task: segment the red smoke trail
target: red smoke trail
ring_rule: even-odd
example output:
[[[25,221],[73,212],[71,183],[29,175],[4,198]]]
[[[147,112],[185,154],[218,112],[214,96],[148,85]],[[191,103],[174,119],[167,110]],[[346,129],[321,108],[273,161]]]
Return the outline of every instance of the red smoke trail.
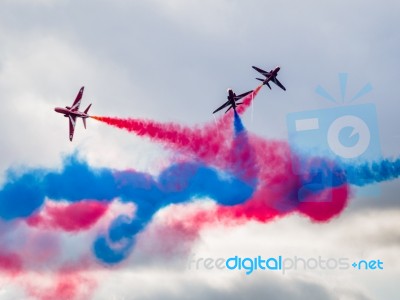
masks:
[[[257,168],[258,186],[251,199],[242,204],[231,207],[219,207],[213,212],[199,212],[198,217],[190,216],[194,226],[218,219],[252,219],[264,222],[268,220],[294,212],[302,213],[317,221],[325,221],[339,214],[346,205],[349,191],[347,185],[334,188],[328,188],[318,194],[310,196],[307,202],[299,203],[297,194],[295,194],[301,187],[300,179],[298,175],[293,174],[290,149],[286,142],[272,141],[263,139],[246,133],[246,141],[255,156],[252,161]],[[141,136],[147,136],[153,140],[161,142],[168,148],[180,151],[219,167],[235,169],[233,165],[238,158],[232,155],[232,147],[235,147],[235,135],[232,128],[233,114],[229,113],[221,117],[216,124],[208,124],[202,127],[186,127],[173,123],[160,123],[149,120],[111,118],[107,117],[92,117],[113,126],[127,130]],[[259,85],[251,94],[244,98],[243,105],[238,106],[237,113],[242,114],[248,107],[263,85]],[[241,160],[245,161],[248,154],[246,151],[241,153]],[[327,192],[332,196],[330,201],[324,201]]]
[[[207,124],[201,128],[197,127],[190,128],[174,123],[160,123],[149,120],[133,119],[124,119],[108,117],[91,116],[95,119],[116,127],[132,132],[140,136],[145,136],[157,141],[162,142],[171,148],[185,153],[194,155],[198,158],[207,162],[216,161],[226,161],[226,155],[231,146],[233,138],[233,130],[231,125],[233,121],[233,114],[229,113],[222,116],[216,123]],[[238,106],[237,111],[240,115],[247,109],[260,90],[263,85],[260,85],[250,94],[243,99],[243,104]]]
[[[69,232],[74,232],[88,229],[96,223],[104,214],[108,208],[108,204],[95,201],[90,201],[82,201],[70,204],[63,204],[51,202],[46,203],[46,206],[41,210],[39,214],[29,217],[26,221],[29,226],[51,229],[60,229]]]
[[[60,300],[87,299],[91,299],[96,288],[97,284],[95,281],[88,276],[84,275],[80,272],[61,270],[55,274],[44,274],[45,277],[49,276],[52,281],[50,285],[44,286],[33,285],[29,282],[27,283],[25,288],[30,297],[40,300],[51,300],[56,299]]]
[[[5,274],[12,277],[19,275],[22,270],[23,266],[22,260],[20,256],[14,253],[9,253],[2,250],[0,250],[0,271]]]
[[[299,202],[297,198],[297,194],[292,194],[293,191],[298,191],[301,186],[298,176],[293,174],[291,164],[289,147],[287,143],[275,141],[265,141],[253,136],[250,141],[256,155],[258,170],[258,186],[251,199],[241,204],[233,206],[217,206],[213,209],[202,209],[186,214],[172,213],[169,221],[169,225],[174,226],[178,224],[183,224],[186,231],[191,232],[197,230],[205,225],[210,225],[216,222],[221,222],[225,224],[236,224],[245,222],[249,220],[253,220],[261,222],[265,222],[296,212],[307,216],[313,220],[319,222],[326,221],[340,214],[346,205],[349,194],[349,186],[345,184],[334,188],[327,188],[320,192],[308,197],[307,201],[303,202]]]
[[[220,155],[221,149],[224,145],[224,141],[219,135],[218,131],[215,131],[214,125],[209,124],[202,128],[194,128],[184,127],[178,124],[172,123],[160,123],[148,120],[130,119],[123,119],[107,117],[91,117],[113,126],[133,132],[139,136],[147,136],[154,140],[161,141],[170,147],[185,152],[190,152],[201,158],[207,160],[216,155]],[[228,129],[232,132],[231,128]]]

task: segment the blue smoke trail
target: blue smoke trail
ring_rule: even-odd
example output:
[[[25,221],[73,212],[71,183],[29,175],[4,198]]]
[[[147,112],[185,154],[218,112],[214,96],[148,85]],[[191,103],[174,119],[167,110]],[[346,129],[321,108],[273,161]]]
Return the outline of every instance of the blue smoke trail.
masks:
[[[25,174],[18,178],[16,178],[11,174],[8,182],[4,185],[0,191],[0,217],[4,220],[12,220],[18,218],[22,218],[30,216],[34,212],[43,204],[45,195],[42,187],[43,185],[40,176],[35,172],[31,173]]]
[[[235,134],[236,136],[246,131],[243,125],[240,117],[236,111],[235,109],[234,112],[234,124]]]
[[[371,162],[367,162],[359,165],[345,165],[347,179],[349,183],[358,186],[364,186],[385,181],[392,180],[400,177],[400,159],[396,159],[392,160],[388,159],[384,159],[380,161]]]
[[[349,184],[360,187],[381,182],[395,179],[400,177],[400,159],[383,159],[379,161],[365,162],[360,164],[344,162],[339,160],[333,161],[321,158],[304,159],[300,162],[302,171],[298,172],[301,186],[298,196],[299,201],[305,200],[309,195],[321,192],[326,189],[338,187],[344,184]]]
[[[164,170],[156,178],[146,173],[130,171],[116,171],[104,168],[95,169],[73,156],[65,160],[63,169],[59,172],[54,172],[42,169],[30,170],[20,176],[9,174],[6,184],[0,189],[0,218],[7,220],[26,218],[38,212],[41,208],[46,197],[58,201],[76,202],[88,199],[109,202],[118,197],[123,202],[131,202],[138,206],[134,220],[122,214],[112,222],[109,229],[108,235],[100,235],[93,244],[94,253],[99,260],[106,263],[117,263],[124,259],[130,252],[135,243],[135,235],[144,229],[158,210],[168,205],[190,201],[195,198],[209,197],[221,205],[235,205],[243,202],[250,198],[254,190],[254,186],[231,173],[221,177],[219,172],[215,169],[196,162],[189,162],[174,164]]]
[[[315,158],[309,160],[300,162],[301,166],[301,170],[297,168],[297,173],[299,177],[299,189],[297,195],[297,200],[301,202],[315,201],[315,199],[309,197],[325,191],[318,199],[318,202],[328,202],[332,201],[332,193],[328,192],[333,188],[339,187],[348,183],[344,170],[335,162],[322,158]]]
[[[231,149],[230,155],[233,161],[233,173],[242,178],[252,185],[252,186],[256,187],[258,183],[258,175],[259,169],[257,163],[255,152],[252,146],[249,142],[247,130],[245,128],[238,113],[234,110],[234,138]]]

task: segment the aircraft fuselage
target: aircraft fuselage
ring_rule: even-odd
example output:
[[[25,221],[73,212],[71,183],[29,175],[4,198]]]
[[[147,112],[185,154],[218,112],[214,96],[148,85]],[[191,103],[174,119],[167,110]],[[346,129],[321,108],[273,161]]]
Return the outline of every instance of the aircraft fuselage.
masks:
[[[228,89],[228,94],[227,98],[230,103],[230,106],[231,104],[234,110],[235,110],[237,105],[236,104],[234,97],[237,95],[231,90],[233,89]]]
[[[77,111],[71,111],[71,110],[66,108],[56,107],[54,110],[58,113],[64,114],[65,116],[69,116],[69,115],[82,118],[88,118],[89,116],[89,115],[83,112]]]
[[[265,80],[265,82],[267,82],[273,78],[276,77],[280,69],[280,68],[278,65],[275,69],[270,71],[270,73],[269,78],[268,76]]]

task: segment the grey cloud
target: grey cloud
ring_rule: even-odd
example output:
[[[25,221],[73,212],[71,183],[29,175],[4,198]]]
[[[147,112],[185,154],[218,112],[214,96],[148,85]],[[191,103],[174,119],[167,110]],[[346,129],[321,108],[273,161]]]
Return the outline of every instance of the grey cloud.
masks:
[[[236,300],[255,299],[308,299],[306,300],[321,299],[331,300],[338,299],[367,300],[372,299],[356,288],[342,287],[328,287],[314,279],[286,278],[280,278],[274,275],[263,275],[259,276],[237,277],[225,280],[223,285],[218,286],[211,281],[194,277],[181,280],[179,286],[174,285],[170,286],[165,282],[155,285],[151,290],[136,288],[132,290],[128,289],[123,292],[116,292],[112,295],[118,299],[189,299],[193,300],[202,299],[232,299]],[[108,294],[106,295],[95,295],[95,299],[106,299],[104,297],[112,297]]]

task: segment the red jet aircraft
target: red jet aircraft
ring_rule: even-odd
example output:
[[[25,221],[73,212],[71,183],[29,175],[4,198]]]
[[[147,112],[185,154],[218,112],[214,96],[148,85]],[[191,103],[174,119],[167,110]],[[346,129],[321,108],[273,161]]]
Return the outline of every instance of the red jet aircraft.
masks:
[[[214,111],[213,114],[229,106],[225,113],[226,113],[232,108],[236,111],[237,104],[238,105],[242,104],[242,102],[238,103],[236,102],[239,100],[251,93],[254,91],[249,91],[240,95],[236,95],[231,88],[227,90],[228,94],[227,99],[228,99],[225,103]]]
[[[79,109],[80,104],[84,89],[84,87],[81,87],[76,98],[73,103],[71,107],[67,106],[64,108],[56,107],[55,110],[56,112],[64,114],[64,117],[68,117],[69,119],[69,137],[70,141],[72,141],[76,122],[76,118],[82,118],[85,129],[86,129],[86,118],[88,118],[89,117],[88,112],[91,106],[91,104],[86,108],[84,112],[80,112]]]
[[[269,85],[269,81],[271,81],[273,82],[282,89],[286,91],[286,89],[282,84],[277,78],[277,75],[280,69],[280,67],[278,66],[274,69],[268,72],[261,69],[257,67],[253,66],[251,67],[266,77],[265,79],[257,78],[256,79],[263,82],[263,85],[267,85],[271,90],[271,86]]]

